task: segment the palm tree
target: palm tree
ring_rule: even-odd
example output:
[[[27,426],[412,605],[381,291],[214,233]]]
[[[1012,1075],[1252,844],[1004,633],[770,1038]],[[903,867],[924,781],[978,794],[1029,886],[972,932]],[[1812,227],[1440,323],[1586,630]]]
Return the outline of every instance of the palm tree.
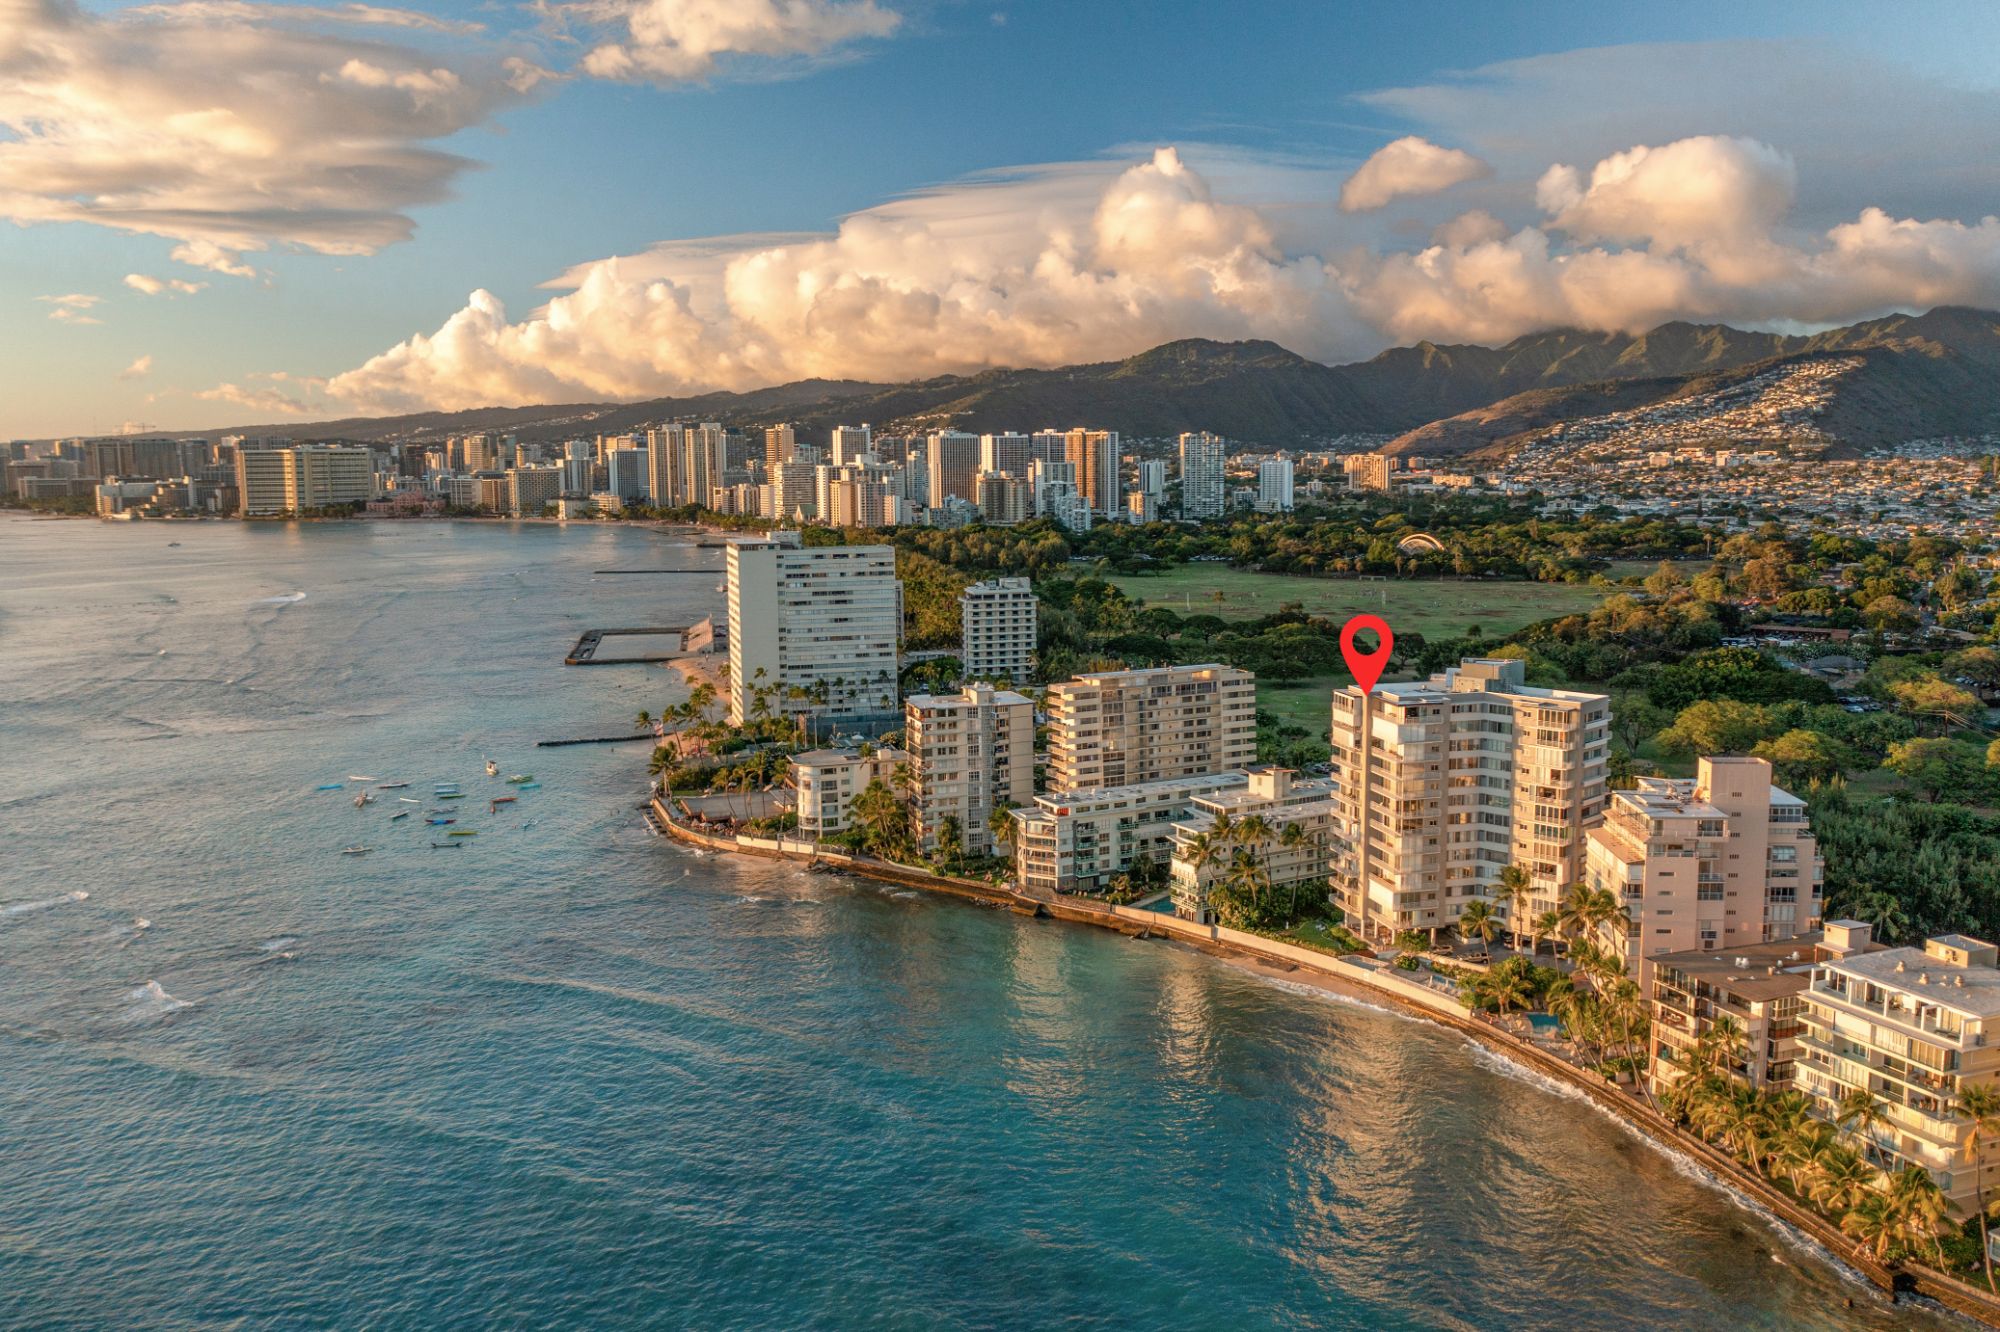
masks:
[[[989,814],[987,821],[987,828],[995,846],[1006,846],[1011,847],[1015,833],[1015,821],[1012,817],[1013,804],[1003,804],[995,807]]]
[[[1510,864],[1502,868],[1499,876],[1498,897],[1508,905],[1507,919],[1513,938],[1513,947],[1518,952],[1523,933],[1524,917],[1529,899],[1531,882],[1528,872],[1517,864]]]
[[[1488,947],[1499,932],[1499,923],[1491,904],[1483,899],[1475,899],[1465,906],[1456,922],[1456,928],[1462,940],[1469,943],[1476,937],[1481,940],[1483,945]]]
[[[1486,976],[1486,992],[1496,1003],[1502,1018],[1506,1017],[1510,1004],[1525,1008],[1532,996],[1529,979],[1522,972],[1503,963]]]
[[[634,730],[644,730],[651,729],[654,724],[654,717],[650,710],[641,710],[637,713],[634,723]]]
[[[1926,1240],[1930,1243],[1939,1266],[1943,1265],[1942,1235],[1948,1227],[1946,1220],[1951,1204],[1929,1172],[1920,1166],[1910,1165],[1896,1172],[1889,1179],[1886,1192],[1901,1232],[1899,1238],[1907,1245],[1914,1248]]]
[[[1824,1153],[1817,1166],[1816,1181],[1809,1194],[1812,1201],[1832,1214],[1839,1215],[1851,1211],[1866,1197],[1876,1192],[1879,1172],[1859,1155],[1843,1145],[1835,1145]]]
[[[1561,912],[1551,909],[1541,913],[1532,920],[1530,956],[1538,953],[1540,942],[1546,938],[1553,938],[1560,933]]]
[[[1886,1192],[1871,1190],[1856,1200],[1854,1204],[1841,1218],[1840,1225],[1844,1232],[1857,1238],[1857,1247],[1872,1250],[1878,1260],[1885,1258],[1890,1244],[1899,1237],[1901,1226]]]
[[[1835,1122],[1862,1139],[1864,1150],[1871,1159],[1875,1158],[1877,1145],[1872,1131],[1887,1122],[1887,1111],[1884,1103],[1865,1087],[1857,1087],[1842,1096],[1838,1104]]]
[[[1279,845],[1287,850],[1297,850],[1312,843],[1313,839],[1297,821],[1287,821],[1279,836]],[[1298,917],[1297,899],[1300,880],[1295,874],[1291,883],[1291,898],[1287,913],[1288,923],[1296,921]],[[1323,859],[1319,868],[1324,869]]]
[[[1989,1290],[1996,1290],[1990,1247],[1989,1221],[1983,1186],[1984,1148],[2000,1131],[2000,1092],[1989,1085],[1974,1085],[1961,1088],[1953,1106],[1954,1113],[1968,1121],[1967,1157],[1975,1163],[1976,1196],[1982,1235],[1982,1256]]]

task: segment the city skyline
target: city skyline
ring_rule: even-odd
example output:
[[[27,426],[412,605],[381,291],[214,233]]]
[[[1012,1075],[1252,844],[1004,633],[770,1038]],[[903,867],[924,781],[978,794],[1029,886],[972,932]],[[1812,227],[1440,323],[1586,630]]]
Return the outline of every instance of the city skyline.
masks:
[[[18,0],[0,22],[0,119],[14,134],[0,160],[0,211],[21,225],[0,294],[16,310],[11,437],[177,429],[403,408],[634,397],[825,375],[882,378],[1108,358],[1179,336],[1269,337],[1317,359],[1345,359],[1417,337],[1484,342],[1547,326],[1630,327],[1677,316],[1790,329],[1951,302],[2000,303],[2000,226],[1983,172],[2000,98],[1977,58],[1995,18],[1966,6],[1898,24],[1859,5],[1795,12],[1538,9],[1532,17],[1458,9],[1418,33],[1366,12],[1272,7],[1238,20],[1174,8],[1146,33],[1124,33],[1106,8],[830,3],[709,8],[672,1],[517,12],[440,5],[408,10],[201,4],[77,10]],[[971,78],[1021,90],[1016,113],[997,117],[945,92]],[[1088,78],[1091,98],[1040,98]]]

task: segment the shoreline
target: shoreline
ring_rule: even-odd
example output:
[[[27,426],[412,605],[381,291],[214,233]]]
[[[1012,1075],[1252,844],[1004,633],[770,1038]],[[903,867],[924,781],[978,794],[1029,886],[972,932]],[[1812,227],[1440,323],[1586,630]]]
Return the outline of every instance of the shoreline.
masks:
[[[649,817],[665,836],[711,850],[822,865],[832,870],[1008,908],[1023,916],[1040,916],[1189,947],[1248,974],[1303,986],[1410,1019],[1439,1025],[1501,1058],[1526,1078],[1549,1081],[1554,1094],[1580,1097],[1682,1169],[1690,1167],[1737,1203],[1777,1224],[1786,1235],[1812,1246],[1821,1258],[1889,1296],[1892,1305],[1902,1294],[1917,1294],[1991,1327],[2000,1328],[2000,1298],[1925,1267],[1909,1263],[1892,1270],[1857,1251],[1849,1237],[1713,1146],[1678,1129],[1639,1097],[1600,1079],[1528,1041],[1474,1017],[1436,991],[1384,974],[1383,967],[1215,926],[1201,926],[1156,912],[1067,899],[1042,900],[1007,888],[819,851],[812,843],[749,841],[699,831],[681,823],[657,795],[648,801]]]

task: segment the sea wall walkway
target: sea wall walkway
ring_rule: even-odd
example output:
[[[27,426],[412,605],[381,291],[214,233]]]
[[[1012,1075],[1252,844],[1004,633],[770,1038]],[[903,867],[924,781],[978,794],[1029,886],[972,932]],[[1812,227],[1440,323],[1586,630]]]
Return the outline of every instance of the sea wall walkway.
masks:
[[[1039,897],[981,880],[965,879],[830,850],[810,841],[740,837],[701,830],[676,817],[657,797],[650,805],[655,823],[670,837],[709,849],[826,865],[872,879],[1006,907],[1014,912],[1113,929],[1128,935],[1173,939],[1280,973],[1303,970],[1330,981],[1351,984],[1405,1012],[1448,1027],[1499,1052],[1530,1071],[1577,1092],[1648,1139],[1686,1157],[1885,1291],[1919,1293],[1989,1325],[2000,1329],[2000,1298],[1915,1263],[1890,1268],[1872,1258],[1824,1217],[1797,1204],[1763,1176],[1676,1125],[1642,1098],[1463,1007],[1454,996],[1402,975],[1394,966],[1371,957],[1335,954],[1221,926],[1199,924],[1161,912],[1051,894]]]

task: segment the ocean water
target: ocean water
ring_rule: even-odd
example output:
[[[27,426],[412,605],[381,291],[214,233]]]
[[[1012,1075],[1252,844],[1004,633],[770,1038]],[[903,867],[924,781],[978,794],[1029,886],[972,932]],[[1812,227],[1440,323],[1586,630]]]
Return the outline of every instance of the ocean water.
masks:
[[[1692,1172],[1592,1110],[1441,1029],[1247,973],[1188,950],[670,846],[643,826],[644,743],[534,750],[535,739],[615,734],[684,691],[666,668],[559,664],[582,628],[682,623],[718,608],[719,556],[647,532],[505,525],[119,526],[0,517],[0,1327],[15,1328],[1792,1328],[1945,1326],[1943,1314],[1888,1303]],[[458,781],[462,849],[431,849],[434,781]],[[484,755],[543,784],[490,814]],[[356,810],[351,775],[412,784]]]

